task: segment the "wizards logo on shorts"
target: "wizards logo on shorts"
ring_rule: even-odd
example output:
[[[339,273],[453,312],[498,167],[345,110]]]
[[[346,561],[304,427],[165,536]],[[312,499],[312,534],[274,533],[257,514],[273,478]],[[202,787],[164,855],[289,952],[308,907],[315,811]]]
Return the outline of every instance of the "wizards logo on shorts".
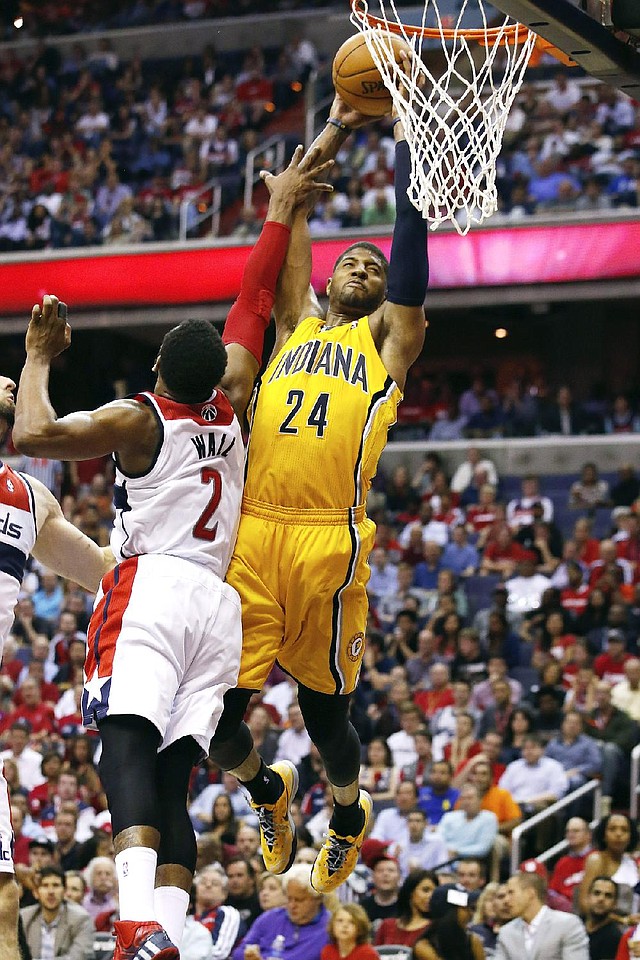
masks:
[[[9,862],[13,860],[14,838],[12,837],[7,848],[6,840],[7,839],[0,834],[0,862]]]

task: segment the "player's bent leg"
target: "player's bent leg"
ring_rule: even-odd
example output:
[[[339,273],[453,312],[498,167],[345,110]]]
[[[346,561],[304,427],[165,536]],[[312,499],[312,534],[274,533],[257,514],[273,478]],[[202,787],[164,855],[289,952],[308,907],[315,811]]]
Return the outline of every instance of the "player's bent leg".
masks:
[[[196,740],[191,737],[183,737],[159,752],[157,764],[157,785],[160,808],[160,842],[154,899],[157,920],[167,932],[172,942],[179,948],[182,939],[190,892],[196,865],[197,849],[194,832],[187,810],[188,789],[191,771],[202,755],[202,749]]]
[[[147,960],[152,954],[155,960],[179,960],[179,952],[155,917],[154,892],[160,834],[161,819],[156,779],[157,751],[161,741],[161,732],[147,719],[134,715],[111,715],[98,723],[103,746],[98,770],[107,796],[112,818],[116,866],[119,888],[120,920],[115,924],[116,938],[114,960]]]
[[[327,836],[317,856],[312,870],[311,883],[318,892],[327,893],[335,889],[346,880],[356,866],[359,852],[367,832],[373,805],[369,793],[359,790],[358,777],[360,762],[360,743],[357,733],[348,718],[350,695],[331,695],[317,692],[299,684],[299,703],[309,735],[320,752],[334,797],[335,802]]]
[[[0,960],[20,960],[20,954],[18,944],[19,890],[13,873],[0,873]]]
[[[297,842],[294,822],[291,813],[291,806],[298,790],[298,774],[294,765],[288,761],[277,762],[268,768],[255,749],[250,731],[242,719],[250,699],[255,691],[237,688],[228,691],[225,695],[223,712],[211,744],[209,755],[220,768],[236,776],[251,796],[251,804],[258,818],[260,829],[262,855],[267,869],[274,874],[280,874],[289,869],[295,857]]]

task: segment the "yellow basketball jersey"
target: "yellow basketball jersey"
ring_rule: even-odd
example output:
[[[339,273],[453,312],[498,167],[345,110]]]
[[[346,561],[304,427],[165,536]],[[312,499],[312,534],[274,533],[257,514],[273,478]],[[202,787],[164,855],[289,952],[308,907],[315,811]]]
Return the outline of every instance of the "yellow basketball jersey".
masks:
[[[363,504],[386,442],[388,428],[394,423],[401,392],[384,367],[371,334],[368,317],[329,328],[318,318],[310,317],[300,323],[277,356],[271,361],[256,387],[250,413],[251,432],[248,453],[245,498],[295,510],[336,510]]]

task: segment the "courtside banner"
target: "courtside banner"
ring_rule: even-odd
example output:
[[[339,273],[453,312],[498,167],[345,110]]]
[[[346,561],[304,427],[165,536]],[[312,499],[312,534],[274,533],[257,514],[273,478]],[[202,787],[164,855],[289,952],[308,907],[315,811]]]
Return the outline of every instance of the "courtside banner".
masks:
[[[54,292],[74,309],[122,307],[158,304],[166,305],[229,302],[236,298],[250,246],[230,246],[219,240],[209,245],[143,245],[118,250],[99,248],[74,253],[53,251],[0,256],[0,316],[27,311],[48,292]],[[479,228],[463,237],[454,232],[439,231],[429,235],[430,285],[433,289],[493,287],[640,277],[640,221],[628,219],[618,222],[531,225],[494,228]],[[337,239],[314,239],[312,284],[322,293],[337,257],[355,237],[346,235]],[[391,236],[369,236],[365,238],[379,245],[386,254],[390,252]]]

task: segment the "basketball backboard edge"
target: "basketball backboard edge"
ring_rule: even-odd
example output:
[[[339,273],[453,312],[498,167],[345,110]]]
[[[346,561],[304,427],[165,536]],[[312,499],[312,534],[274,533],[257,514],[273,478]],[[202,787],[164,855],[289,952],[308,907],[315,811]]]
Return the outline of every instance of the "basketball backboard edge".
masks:
[[[636,99],[640,99],[640,50],[636,49],[637,39],[626,42],[578,7],[570,0],[492,0],[493,5],[507,15],[522,23],[570,56],[590,75],[623,91]]]

